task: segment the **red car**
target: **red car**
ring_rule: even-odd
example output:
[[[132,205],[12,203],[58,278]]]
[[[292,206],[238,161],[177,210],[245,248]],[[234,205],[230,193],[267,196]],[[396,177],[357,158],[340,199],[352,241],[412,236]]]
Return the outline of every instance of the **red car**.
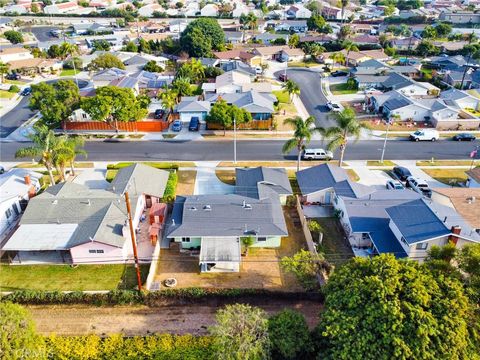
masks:
[[[289,81],[288,80],[288,76],[285,74],[280,74],[279,76],[279,80],[283,82]]]

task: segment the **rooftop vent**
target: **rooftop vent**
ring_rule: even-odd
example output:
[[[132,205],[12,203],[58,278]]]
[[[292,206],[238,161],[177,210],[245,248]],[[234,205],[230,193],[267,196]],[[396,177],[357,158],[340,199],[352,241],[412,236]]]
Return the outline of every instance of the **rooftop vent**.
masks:
[[[252,209],[252,205],[247,203],[248,204],[245,204],[244,208],[247,210],[251,210]]]
[[[172,219],[172,226],[175,226],[175,221],[176,220]]]
[[[193,206],[188,209],[191,211],[196,211],[197,209],[197,208]]]
[[[52,203],[53,205],[57,205],[58,204],[58,200],[56,199],[52,201]]]
[[[203,210],[207,211],[211,211],[211,206],[207,204],[208,205],[204,205],[203,208]]]

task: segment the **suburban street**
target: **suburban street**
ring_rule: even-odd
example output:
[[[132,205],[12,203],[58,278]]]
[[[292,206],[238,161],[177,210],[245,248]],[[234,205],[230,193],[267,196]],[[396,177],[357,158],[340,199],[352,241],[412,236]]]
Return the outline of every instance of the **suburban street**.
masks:
[[[233,159],[233,141],[227,140],[183,141],[165,140],[163,141],[130,141],[116,142],[90,141],[86,143],[85,148],[88,154],[88,161],[116,161],[125,160],[152,161],[156,160],[217,161]],[[469,154],[480,141],[470,142],[454,142],[447,140],[435,142],[409,142],[405,140],[390,140],[387,144],[385,159],[397,160],[436,159],[469,159]],[[284,140],[269,140],[265,141],[251,140],[239,140],[237,147],[237,160],[296,160],[296,152],[284,156],[281,151]],[[380,159],[383,141],[375,140],[363,140],[356,143],[352,142],[348,145],[345,156],[345,160],[353,160]],[[26,143],[11,143],[0,143],[0,161],[18,161],[14,156],[16,149],[29,145]],[[321,141],[312,141],[308,147],[325,147],[325,143]],[[338,159],[338,150],[334,157]]]

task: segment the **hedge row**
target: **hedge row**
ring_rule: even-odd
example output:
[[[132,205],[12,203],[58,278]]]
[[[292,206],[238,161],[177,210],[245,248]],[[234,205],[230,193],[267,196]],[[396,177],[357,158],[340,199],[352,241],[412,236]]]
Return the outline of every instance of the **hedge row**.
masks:
[[[67,337],[59,336],[53,336],[45,337],[43,346],[44,354],[39,354],[38,359],[45,358],[59,360],[77,360],[130,359],[141,360],[146,359],[167,360],[207,360],[214,359],[214,353],[213,338],[208,336],[199,336],[185,335],[179,336],[167,334],[159,334],[145,337],[137,337],[126,338],[119,335],[114,335],[104,338],[97,335],[77,336],[71,336]]]
[[[178,170],[179,166],[178,164],[169,162],[142,162],[143,164],[159,169],[171,169]],[[135,162],[118,162],[120,163],[112,164],[108,164],[107,166],[107,170],[118,170],[129,166],[135,164]]]
[[[316,300],[323,301],[323,294],[318,292],[313,293],[272,291],[260,289],[231,289],[199,288],[191,287],[193,288],[171,289],[167,289],[155,292],[139,292],[132,290],[116,290],[105,293],[85,293],[80,291],[68,292],[63,292],[55,291],[51,292],[26,290],[27,291],[16,291],[9,294],[1,296],[0,301],[7,301],[20,304],[31,305],[81,304],[86,304],[98,306],[109,305],[128,305],[139,304],[151,306],[162,300],[172,300],[198,302],[205,300],[238,300],[242,297],[276,299]]]
[[[176,172],[172,171],[171,173],[170,171],[169,177],[167,182],[162,200],[162,201],[167,202],[172,202],[175,200],[177,183],[178,183],[178,176]]]

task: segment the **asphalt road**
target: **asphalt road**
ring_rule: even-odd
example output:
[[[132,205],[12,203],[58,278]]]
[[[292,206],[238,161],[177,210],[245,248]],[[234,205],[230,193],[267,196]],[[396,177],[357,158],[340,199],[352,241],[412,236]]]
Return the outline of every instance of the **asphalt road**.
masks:
[[[9,135],[19,127],[26,121],[31,118],[35,114],[28,107],[30,96],[24,96],[21,100],[17,106],[4,115],[0,117],[0,138],[4,138]],[[80,89],[88,85],[88,82],[83,80],[78,80]],[[47,83],[54,83],[59,80],[48,80]],[[62,79],[63,80],[69,80],[68,78]]]
[[[58,30],[58,27],[50,26],[34,26],[30,27],[23,28],[25,29],[23,30],[33,33],[36,38],[37,38],[38,42],[44,42],[52,40],[58,40],[58,38],[51,36],[50,33],[51,30]]]
[[[210,161],[233,160],[233,142],[229,140],[181,141],[168,140],[166,141],[126,141],[114,143],[110,142],[92,141],[86,143],[85,148],[88,154],[88,161],[118,161],[123,160],[152,161],[163,160]],[[390,140],[387,144],[385,159],[398,160],[411,160],[432,159],[468,159],[469,154],[480,141],[470,142],[454,142],[447,140],[443,140],[435,142],[409,142],[405,140]],[[295,152],[284,156],[281,151],[284,141],[277,140],[260,141],[256,140],[239,140],[237,147],[237,160],[295,160],[296,156]],[[344,160],[373,160],[380,159],[383,142],[378,140],[364,140],[348,144]],[[0,161],[19,161],[13,157],[17,148],[29,145],[27,143],[0,143]],[[313,141],[309,147],[320,147],[325,146],[321,141]]]
[[[287,77],[297,83],[301,89],[300,98],[309,114],[316,118],[316,126],[325,127],[335,126],[335,121],[329,117],[329,110],[326,106],[328,101],[321,89],[320,76],[318,72],[305,68],[296,68],[292,69],[287,69]]]

